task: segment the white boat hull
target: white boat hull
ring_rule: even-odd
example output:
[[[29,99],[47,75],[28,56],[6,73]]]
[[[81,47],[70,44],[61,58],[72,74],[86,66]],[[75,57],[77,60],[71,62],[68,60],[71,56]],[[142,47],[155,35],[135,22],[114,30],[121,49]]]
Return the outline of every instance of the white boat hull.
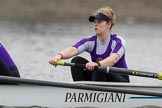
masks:
[[[162,106],[162,96],[152,96],[138,95],[122,93],[106,92],[80,89],[67,87],[61,87],[45,85],[27,84],[20,84],[16,85],[6,84],[2,84],[4,85],[0,85],[0,105],[7,106],[32,106],[53,107],[95,107],[104,108],[108,107],[113,108],[138,107],[151,105],[158,106]],[[155,91],[161,93],[162,93],[162,86],[153,86],[145,85],[147,86],[135,84],[117,83],[107,83],[79,82],[77,83],[64,83],[62,84],[69,85],[79,85],[81,86],[87,84],[100,87],[107,87],[107,88],[111,87],[127,89],[134,89],[138,90]],[[52,83],[56,83],[58,82],[54,82]]]

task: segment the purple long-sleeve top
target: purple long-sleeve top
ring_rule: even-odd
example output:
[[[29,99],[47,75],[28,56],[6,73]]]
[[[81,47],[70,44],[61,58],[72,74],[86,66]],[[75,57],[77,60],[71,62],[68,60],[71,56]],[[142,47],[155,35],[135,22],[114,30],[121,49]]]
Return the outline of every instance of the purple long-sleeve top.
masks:
[[[72,46],[78,49],[79,53],[79,54],[85,51],[90,53],[92,61],[95,62],[99,60],[102,60],[110,56],[111,53],[115,53],[119,55],[120,59],[117,63],[112,66],[115,67],[127,68],[127,66],[125,58],[126,44],[125,40],[121,37],[115,34],[110,34],[107,39],[103,42],[102,42],[98,39],[97,35],[91,36],[87,38],[82,39]]]

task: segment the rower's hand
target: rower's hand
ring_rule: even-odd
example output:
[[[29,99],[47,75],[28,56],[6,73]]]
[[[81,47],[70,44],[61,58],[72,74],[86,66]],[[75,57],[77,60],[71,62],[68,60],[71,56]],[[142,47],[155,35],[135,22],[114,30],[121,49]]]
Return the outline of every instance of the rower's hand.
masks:
[[[61,60],[61,56],[60,55],[56,55],[56,56],[49,59],[49,64],[57,66],[56,65],[55,62],[56,64],[56,62]]]
[[[95,66],[97,66],[99,65],[95,62],[90,62],[86,63],[86,69],[90,70],[90,71],[94,70]]]

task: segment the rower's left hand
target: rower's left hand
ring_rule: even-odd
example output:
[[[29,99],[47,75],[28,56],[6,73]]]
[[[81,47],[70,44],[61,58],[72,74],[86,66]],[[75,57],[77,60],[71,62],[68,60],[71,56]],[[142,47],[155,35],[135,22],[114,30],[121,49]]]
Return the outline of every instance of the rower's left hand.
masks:
[[[99,65],[95,62],[90,62],[86,63],[86,69],[90,70],[90,71],[94,70],[95,66],[97,66]]]

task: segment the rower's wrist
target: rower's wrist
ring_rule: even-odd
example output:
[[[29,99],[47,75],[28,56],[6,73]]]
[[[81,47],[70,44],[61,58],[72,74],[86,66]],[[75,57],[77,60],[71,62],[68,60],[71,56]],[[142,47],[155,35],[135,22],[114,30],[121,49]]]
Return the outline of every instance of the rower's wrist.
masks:
[[[59,59],[63,59],[64,57],[62,53],[58,53],[57,56],[58,54],[61,58]]]

